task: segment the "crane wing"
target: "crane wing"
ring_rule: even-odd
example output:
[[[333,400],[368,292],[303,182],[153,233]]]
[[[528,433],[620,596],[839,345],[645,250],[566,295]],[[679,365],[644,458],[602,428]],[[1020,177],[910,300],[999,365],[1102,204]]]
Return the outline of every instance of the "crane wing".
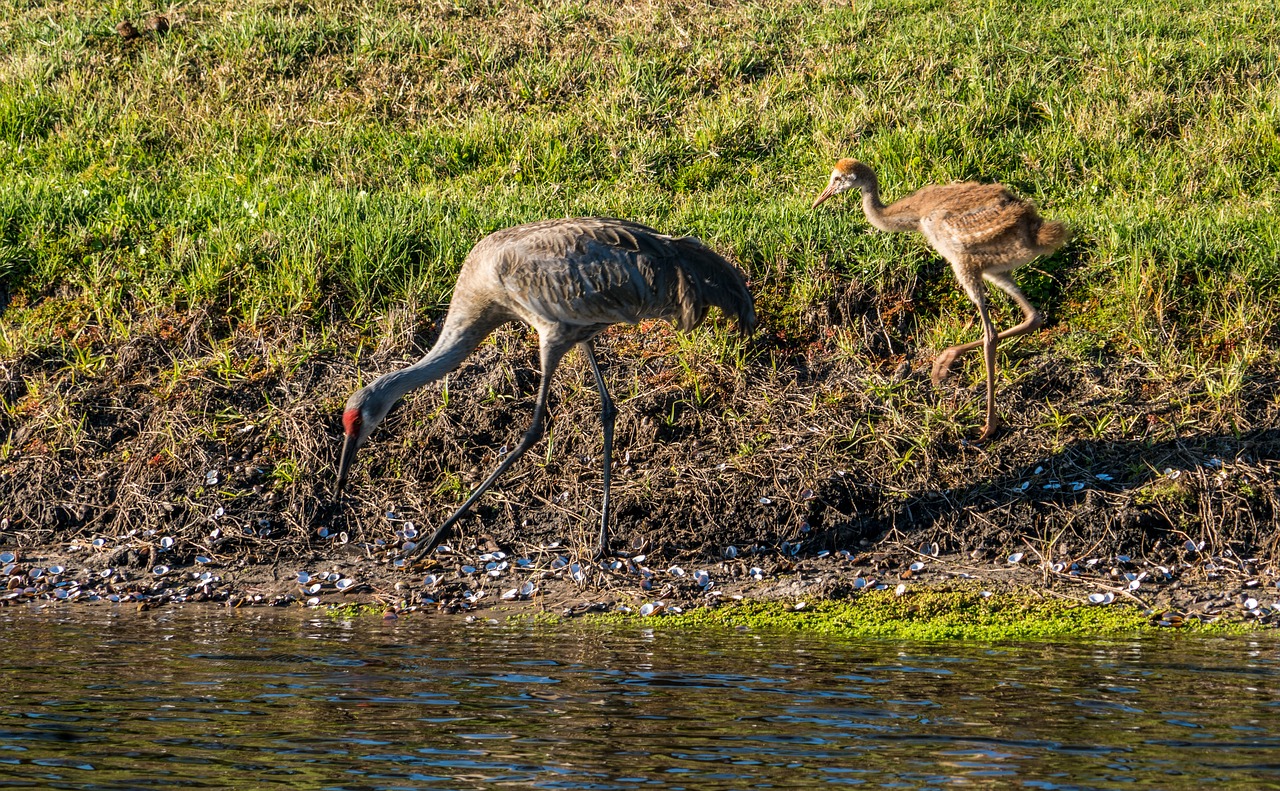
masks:
[[[1001,188],[990,200],[978,204],[963,207],[941,206],[930,215],[929,220],[938,233],[953,243],[967,246],[992,241],[1005,233],[1015,225],[1027,211],[1026,204]]]
[[[504,245],[498,275],[510,297],[525,310],[547,320],[575,325],[601,325],[638,322],[650,318],[669,318],[684,330],[697,326],[713,304],[753,326],[754,314],[744,278],[736,268],[695,239],[670,237],[640,224],[603,218],[545,221],[518,227]]]

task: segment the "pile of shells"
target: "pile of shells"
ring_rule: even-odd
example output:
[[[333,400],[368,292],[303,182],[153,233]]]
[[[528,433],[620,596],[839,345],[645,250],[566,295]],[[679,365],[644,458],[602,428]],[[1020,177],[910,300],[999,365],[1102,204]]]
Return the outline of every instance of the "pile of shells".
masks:
[[[90,565],[73,570],[61,565],[41,566],[24,562],[15,551],[0,552],[0,606],[29,601],[79,601],[136,604],[143,609],[160,604],[194,601],[225,601],[228,595],[221,577],[211,571],[198,567],[209,563],[209,558],[197,556],[197,567],[179,571],[164,564],[157,564],[146,570]],[[166,537],[158,543],[166,549],[173,547],[173,540]]]

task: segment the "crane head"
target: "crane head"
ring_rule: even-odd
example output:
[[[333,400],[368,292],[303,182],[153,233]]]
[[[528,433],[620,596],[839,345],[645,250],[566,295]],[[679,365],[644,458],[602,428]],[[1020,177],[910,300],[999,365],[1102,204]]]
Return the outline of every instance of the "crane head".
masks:
[[[831,197],[853,188],[862,189],[867,188],[873,185],[875,180],[874,172],[865,164],[852,158],[844,158],[837,161],[829,179],[828,185],[812,204],[811,208],[815,208]]]
[[[383,419],[389,409],[390,403],[380,402],[368,386],[353,394],[348,400],[343,412],[344,441],[339,459],[335,497],[340,495],[344,486],[350,466],[358,450],[366,441],[376,427]]]

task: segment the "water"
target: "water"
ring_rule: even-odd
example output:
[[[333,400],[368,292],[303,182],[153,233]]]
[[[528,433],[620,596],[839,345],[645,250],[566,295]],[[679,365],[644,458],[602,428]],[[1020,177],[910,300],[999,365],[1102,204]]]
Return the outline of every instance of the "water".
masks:
[[[301,612],[193,610],[143,613],[98,607],[58,611],[0,610],[0,788],[130,789],[147,788],[456,789],[491,787],[582,789],[810,788],[849,785],[873,788],[1014,787],[1040,789],[1195,788],[1216,780],[1238,788],[1280,788],[1280,642],[1269,638],[1156,638],[1005,645],[851,642],[787,634],[493,625],[422,616],[387,623],[375,618],[348,620]]]

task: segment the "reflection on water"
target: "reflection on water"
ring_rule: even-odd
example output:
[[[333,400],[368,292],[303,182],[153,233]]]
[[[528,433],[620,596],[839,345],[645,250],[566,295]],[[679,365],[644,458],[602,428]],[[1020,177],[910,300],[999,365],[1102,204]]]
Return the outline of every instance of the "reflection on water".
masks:
[[[427,616],[387,623],[375,618],[345,620],[295,612],[195,611],[132,613],[102,607],[67,611],[0,610],[0,788],[134,789],[138,788],[443,789],[498,785],[564,789],[814,787],[833,784],[878,787],[1008,786],[1050,789],[1193,787],[1216,779],[1240,788],[1280,788],[1280,666],[1276,640],[1181,638],[1015,645],[856,643],[788,634],[472,624]]]

